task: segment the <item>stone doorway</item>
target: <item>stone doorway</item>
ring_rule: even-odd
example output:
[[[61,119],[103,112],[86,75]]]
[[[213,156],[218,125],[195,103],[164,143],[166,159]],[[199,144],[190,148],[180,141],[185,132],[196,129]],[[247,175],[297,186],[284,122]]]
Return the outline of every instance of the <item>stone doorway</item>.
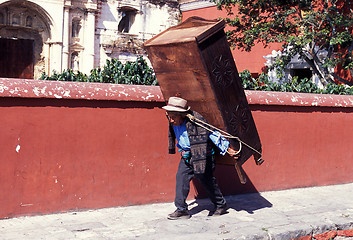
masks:
[[[40,6],[32,2],[24,0],[18,0],[14,1],[6,1],[0,5],[0,39],[1,37],[0,58],[0,77],[28,78],[33,79],[39,79],[43,72],[51,72],[51,64],[59,57],[53,53],[55,46],[59,52],[60,47],[51,43],[51,29],[53,28],[52,19],[48,13]]]
[[[29,39],[12,39],[0,38],[0,77],[16,78],[20,78],[33,79],[34,75],[34,41]]]

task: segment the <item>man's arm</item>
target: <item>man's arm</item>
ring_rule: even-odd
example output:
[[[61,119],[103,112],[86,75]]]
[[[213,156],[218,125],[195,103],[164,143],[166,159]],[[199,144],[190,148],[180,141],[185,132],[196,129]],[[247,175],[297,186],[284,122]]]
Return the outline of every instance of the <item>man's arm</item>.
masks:
[[[220,132],[216,131],[213,131],[209,136],[209,137],[214,144],[219,148],[221,155],[225,155],[227,153],[236,159],[239,157],[235,156],[239,153],[233,149],[230,145],[230,142],[221,135]]]
[[[176,150],[175,152],[175,134],[173,128],[171,124],[169,124],[168,139],[168,146],[169,154],[175,154]]]

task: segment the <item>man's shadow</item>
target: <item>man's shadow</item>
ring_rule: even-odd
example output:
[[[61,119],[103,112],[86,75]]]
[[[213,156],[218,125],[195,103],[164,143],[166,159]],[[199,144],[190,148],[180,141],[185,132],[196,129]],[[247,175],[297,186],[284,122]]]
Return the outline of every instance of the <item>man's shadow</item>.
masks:
[[[253,215],[254,211],[264,208],[268,208],[272,207],[272,203],[271,203],[263,197],[261,195],[257,190],[248,177],[244,171],[243,173],[247,180],[246,184],[241,184],[237,174],[234,167],[225,165],[217,165],[214,175],[221,190],[226,199],[228,208],[233,209],[237,211],[241,211],[243,210]],[[203,187],[197,180],[193,180],[193,185],[194,183],[196,193],[195,200],[189,204],[190,214],[193,215],[198,213],[204,210],[208,210],[210,215],[212,215],[215,207],[209,199]]]

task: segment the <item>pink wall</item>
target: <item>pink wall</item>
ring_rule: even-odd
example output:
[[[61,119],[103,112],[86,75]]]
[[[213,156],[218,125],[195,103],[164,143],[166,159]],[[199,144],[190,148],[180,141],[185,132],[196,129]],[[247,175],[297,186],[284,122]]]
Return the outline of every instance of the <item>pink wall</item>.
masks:
[[[174,195],[175,174],[179,159],[178,155],[167,155],[167,121],[161,108],[165,104],[159,87],[82,83],[54,82],[11,79],[0,79],[0,142],[2,167],[0,173],[0,218],[66,211],[74,209],[85,209],[173,201]],[[252,158],[243,165],[249,181],[246,185],[241,185],[232,166],[217,165],[216,175],[222,190],[226,195],[248,192],[274,190],[311,186],[335,184],[353,182],[353,175],[351,134],[353,130],[353,96],[342,96],[245,91],[262,141],[265,163],[261,166],[256,166]],[[190,195],[203,194],[197,185]]]

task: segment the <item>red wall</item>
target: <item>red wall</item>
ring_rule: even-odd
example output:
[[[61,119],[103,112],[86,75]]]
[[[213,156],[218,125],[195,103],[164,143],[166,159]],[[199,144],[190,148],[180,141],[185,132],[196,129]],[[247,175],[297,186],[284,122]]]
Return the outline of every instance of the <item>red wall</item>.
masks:
[[[174,180],[173,172],[177,166],[177,157],[169,157],[167,153],[167,123],[164,113],[161,109],[163,99],[158,87],[130,86],[117,86],[106,84],[69,83],[3,79],[0,83],[1,100],[0,105],[0,141],[2,164],[0,175],[0,218],[29,214],[55,212],[78,208],[82,209],[146,203],[160,201],[171,201],[174,189],[172,185]]]
[[[350,150],[353,146],[351,138],[353,131],[353,96],[326,95],[246,91],[247,96],[263,147],[263,156],[265,161],[261,166],[257,166],[251,158],[243,166],[250,181],[245,185],[236,184],[238,192],[246,192],[250,190],[265,191],[314,186],[339,184],[353,181],[352,170],[353,152]],[[219,181],[221,186],[232,180],[231,174],[224,174],[224,166],[218,168]],[[225,193],[231,193],[232,188],[226,188]]]
[[[178,155],[167,155],[167,121],[161,106],[165,105],[159,87],[37,81],[13,79],[0,79],[0,142],[2,167],[0,173],[0,218],[83,209],[173,201],[174,195],[175,174],[179,159]],[[252,158],[243,165],[248,178],[248,184],[241,185],[232,166],[217,165],[216,175],[222,190],[226,195],[249,192],[285,189],[299,187],[346,183],[353,181],[352,151],[351,134],[353,130],[353,96],[341,96],[245,91],[262,141],[265,163],[257,167]],[[189,196],[203,194],[197,184]]]
[[[282,44],[272,44],[266,48],[261,44],[257,44],[253,47],[251,52],[247,52],[236,49],[231,51],[233,55],[238,71],[240,72],[246,69],[250,71],[251,73],[255,73],[259,74],[265,66],[265,62],[268,61],[263,57],[272,53],[273,50],[279,50]],[[182,21],[183,21],[190,17],[195,16],[201,17],[207,19],[217,19],[221,17],[224,18],[228,17],[225,11],[221,11],[217,10],[217,7],[209,7],[205,8],[188,11],[182,12]]]

